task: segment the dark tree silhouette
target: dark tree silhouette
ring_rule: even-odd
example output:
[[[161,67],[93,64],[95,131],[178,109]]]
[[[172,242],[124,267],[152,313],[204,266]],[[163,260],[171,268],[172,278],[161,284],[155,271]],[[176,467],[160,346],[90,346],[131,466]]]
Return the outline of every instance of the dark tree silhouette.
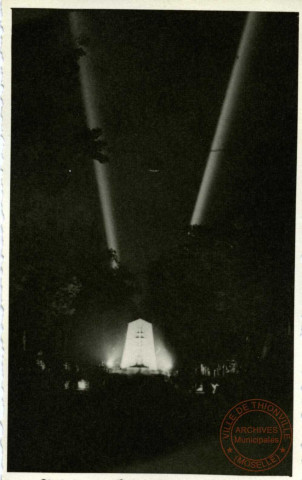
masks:
[[[246,230],[224,232],[195,227],[190,231],[188,237],[173,250],[167,250],[150,268],[149,275],[150,281],[149,304],[161,322],[176,350],[180,364],[193,364],[225,361],[231,358],[237,358],[244,369],[251,363],[258,361],[263,355],[263,348],[272,331],[287,332],[288,318],[282,313],[286,310],[283,305],[281,313],[279,294],[282,287],[277,288],[280,278],[274,281],[271,274],[274,264],[274,258],[266,254],[259,256],[259,251],[254,250],[254,239],[245,225]],[[291,297],[287,287],[282,297],[288,307]],[[285,282],[280,279],[283,287]]]

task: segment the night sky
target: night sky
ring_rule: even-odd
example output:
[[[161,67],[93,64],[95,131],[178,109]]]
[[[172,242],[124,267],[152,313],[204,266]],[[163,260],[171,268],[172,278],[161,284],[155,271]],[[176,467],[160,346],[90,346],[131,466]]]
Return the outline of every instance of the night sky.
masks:
[[[102,113],[105,133],[110,147],[113,197],[122,262],[133,272],[140,272],[164,250],[179,242],[186,234],[244,23],[245,14],[233,12],[97,11],[87,14],[92,26],[93,38],[92,50],[99,75],[99,108]],[[66,265],[66,269],[77,271],[84,261],[99,262],[106,246],[91,160],[82,155],[79,140],[85,124],[75,57],[73,51],[67,11],[29,12],[15,10],[13,36],[11,210],[11,263],[18,265],[25,261],[38,265],[41,258]],[[281,271],[293,279],[296,147],[297,57],[298,16],[294,14],[270,14],[263,14],[262,23],[252,57],[211,209],[209,223],[219,230],[249,227],[255,237],[255,249],[272,251],[276,262],[275,276]]]

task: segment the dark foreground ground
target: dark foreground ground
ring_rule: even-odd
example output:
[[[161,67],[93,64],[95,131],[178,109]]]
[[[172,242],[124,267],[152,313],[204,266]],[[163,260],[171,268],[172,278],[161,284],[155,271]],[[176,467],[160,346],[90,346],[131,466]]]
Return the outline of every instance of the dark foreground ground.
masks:
[[[251,398],[248,392],[244,393],[239,377],[233,378],[228,388],[214,394],[200,395],[180,387],[164,377],[146,377],[139,375],[128,377],[119,375],[107,376],[88,391],[67,390],[55,388],[54,384],[43,382],[44,374],[34,384],[24,375],[22,380],[11,385],[10,396],[8,448],[8,471],[72,472],[111,472],[241,474],[245,473],[230,464],[222,452],[219,442],[219,429],[222,419],[230,407],[242,399]],[[289,457],[286,462],[266,474],[290,475],[291,467]]]

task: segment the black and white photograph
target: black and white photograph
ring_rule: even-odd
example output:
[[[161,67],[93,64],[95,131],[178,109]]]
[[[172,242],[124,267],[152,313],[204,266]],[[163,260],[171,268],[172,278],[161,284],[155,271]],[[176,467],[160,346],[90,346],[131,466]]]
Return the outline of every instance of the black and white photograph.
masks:
[[[298,110],[298,57],[299,11],[234,10],[143,9],[94,8],[72,9],[62,2],[62,8],[45,8],[39,8],[12,8],[10,159],[7,457],[7,472],[49,472],[47,480],[54,474],[163,474],[292,476],[293,458],[295,240]]]

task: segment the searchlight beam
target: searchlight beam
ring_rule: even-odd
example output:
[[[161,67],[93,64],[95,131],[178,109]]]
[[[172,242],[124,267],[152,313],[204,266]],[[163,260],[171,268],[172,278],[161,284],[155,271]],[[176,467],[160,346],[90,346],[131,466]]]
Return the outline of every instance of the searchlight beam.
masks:
[[[98,83],[91,56],[89,54],[89,47],[80,45],[83,55],[79,58],[78,62],[80,69],[80,79],[82,94],[86,117],[87,126],[89,130],[101,129],[102,125],[102,121],[98,107]],[[100,204],[103,217],[106,240],[108,249],[114,251],[119,259],[119,252],[115,226],[109,178],[110,178],[110,169],[108,163],[100,163],[97,159],[93,159],[94,168],[98,191]],[[70,20],[71,30],[77,47],[79,47],[78,42],[81,38],[89,38],[90,34],[88,25],[84,15],[80,12],[75,11],[70,14]],[[112,259],[112,266],[117,267],[116,261]]]
[[[201,225],[205,223],[214,183],[218,172],[223,155],[226,143],[232,127],[232,123],[235,111],[238,104],[238,98],[243,85],[248,63],[254,47],[259,21],[259,17],[263,14],[254,12],[248,14],[241,38],[234,65],[231,74],[223,104],[213,140],[211,146],[201,184],[197,199],[191,220],[190,225]]]

